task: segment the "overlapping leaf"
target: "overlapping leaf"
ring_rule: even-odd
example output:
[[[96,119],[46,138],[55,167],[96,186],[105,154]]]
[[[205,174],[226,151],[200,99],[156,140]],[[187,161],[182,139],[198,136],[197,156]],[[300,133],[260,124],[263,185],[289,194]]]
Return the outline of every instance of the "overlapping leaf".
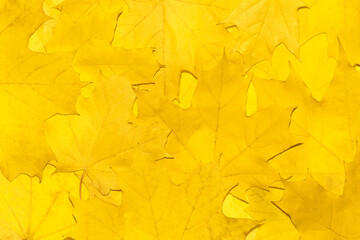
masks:
[[[360,4],[353,0],[145,0],[43,0],[0,1],[0,238],[8,240],[62,239],[66,240],[99,239],[169,239],[182,240],[203,239],[246,240],[277,239],[358,239],[358,158],[353,162],[359,137],[359,64],[360,58],[358,16]]]
[[[118,185],[112,167],[120,165],[128,165],[133,160],[138,158],[145,159],[157,160],[166,156],[164,148],[165,143],[168,132],[160,129],[156,124],[139,126],[135,127],[128,123],[132,108],[135,96],[126,77],[119,77],[115,75],[109,78],[102,77],[96,85],[94,92],[89,98],[79,97],[77,104],[77,109],[80,116],[66,116],[58,115],[53,117],[47,121],[46,132],[47,139],[57,158],[57,163],[55,163],[57,170],[63,172],[82,171],[81,178],[90,178],[92,182],[102,194],[107,194],[110,189],[118,189]]]
[[[10,179],[14,179],[20,173],[41,176],[41,172],[47,162],[55,157],[46,142],[43,130],[43,122],[48,118],[57,113],[66,114],[75,113],[75,102],[82,85],[76,72],[72,70],[72,59],[70,54],[48,54],[34,53],[27,48],[29,37],[46,18],[42,9],[42,1],[29,2],[25,1],[18,1],[14,2],[2,1],[0,8],[1,15],[0,20],[1,24],[0,39],[0,113],[1,117],[0,124],[1,128],[0,139],[1,148],[0,157],[0,168],[3,174]]]

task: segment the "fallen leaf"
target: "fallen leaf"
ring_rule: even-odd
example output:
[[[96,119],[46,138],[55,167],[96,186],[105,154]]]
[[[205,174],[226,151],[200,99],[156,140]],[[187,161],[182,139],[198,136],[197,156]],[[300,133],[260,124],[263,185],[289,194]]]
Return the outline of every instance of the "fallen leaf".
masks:
[[[46,143],[43,131],[43,122],[56,113],[67,114],[75,113],[74,105],[81,88],[84,84],[80,82],[78,74],[72,70],[72,56],[68,54],[44,54],[31,52],[27,47],[29,37],[46,18],[42,10],[42,1],[18,1],[14,2],[3,2],[0,6],[0,80],[0,113],[1,117],[0,124],[1,129],[0,138],[1,149],[0,154],[0,168],[3,174],[9,179],[14,179],[19,173],[26,173],[32,176],[41,176],[42,170],[48,161],[54,159],[54,155]]]
[[[0,209],[1,213],[0,220],[0,235],[1,239],[10,240],[10,239],[19,240],[25,239],[44,240],[49,240],[62,239],[62,236],[72,227],[77,223],[72,214],[73,208],[69,199],[68,192],[77,189],[77,178],[72,174],[56,174],[52,175],[54,168],[50,166],[45,168],[41,183],[37,177],[32,178],[26,175],[19,175],[13,182],[9,182],[4,176],[0,176],[0,183],[1,187],[0,194]]]
[[[224,47],[233,48],[235,41],[231,34],[222,26],[217,24],[221,21],[231,9],[233,1],[226,1],[204,0],[185,1],[179,0],[168,0],[164,1],[154,0],[149,1],[127,0],[127,8],[118,20],[117,26],[112,44],[118,47],[123,47],[127,49],[150,47],[154,47],[159,52],[158,55],[159,62],[166,66],[162,78],[166,95],[171,96],[178,96],[179,86],[178,74],[184,70],[194,72],[194,66],[209,69],[216,65],[221,58]]]
[[[101,77],[96,86],[92,94],[89,98],[79,97],[76,107],[80,115],[56,115],[48,120],[45,129],[48,143],[54,152],[57,159],[56,166],[58,172],[65,172],[82,171],[81,175],[80,186],[82,185],[84,177],[89,178],[96,188],[104,195],[108,194],[111,189],[119,189],[117,183],[115,174],[112,167],[119,165],[126,165],[130,164],[132,160],[139,158],[154,160],[161,159],[167,155],[164,149],[166,138],[168,132],[154,125],[131,126],[128,122],[132,110],[132,106],[135,99],[135,95],[126,77],[119,77],[114,75],[109,78]]]
[[[239,30],[239,37],[236,49],[242,53],[244,57],[245,67],[247,69],[260,61],[269,59],[276,46],[282,43],[285,44],[290,51],[296,55],[299,51],[299,26],[297,10],[305,5],[299,0],[292,0],[288,1],[284,0],[251,0],[249,1],[241,1],[235,9],[224,21],[235,24]]]

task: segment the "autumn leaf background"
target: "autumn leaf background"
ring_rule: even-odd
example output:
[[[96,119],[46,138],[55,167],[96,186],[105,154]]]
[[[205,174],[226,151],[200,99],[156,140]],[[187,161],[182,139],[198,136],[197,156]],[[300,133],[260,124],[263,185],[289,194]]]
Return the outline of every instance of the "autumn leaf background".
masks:
[[[211,240],[326,240],[333,239],[360,240],[359,215],[360,119],[360,2],[354,0],[29,0],[0,0],[0,240]]]

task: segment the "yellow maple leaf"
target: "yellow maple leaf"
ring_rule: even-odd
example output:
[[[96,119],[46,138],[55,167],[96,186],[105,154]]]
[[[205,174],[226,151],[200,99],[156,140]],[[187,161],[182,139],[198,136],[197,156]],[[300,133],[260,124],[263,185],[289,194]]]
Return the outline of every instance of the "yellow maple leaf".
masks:
[[[300,31],[300,35],[302,36],[301,43],[305,42],[314,36],[321,33],[326,33],[329,39],[329,51],[331,55],[336,56],[339,50],[338,44],[338,39],[339,39],[352,65],[356,64],[360,62],[360,52],[359,43],[360,39],[358,21],[358,12],[360,8],[360,5],[358,1],[350,0],[315,0],[317,1],[307,0],[308,8],[304,8],[299,11]]]
[[[207,239],[244,239],[246,232],[258,222],[248,219],[234,219],[226,217],[222,213],[221,207],[223,199],[231,185],[226,179],[222,179],[217,164],[203,164],[193,172],[189,178],[180,186],[174,185],[167,176],[164,161],[151,162],[141,159],[131,162],[131,168],[122,169],[117,172],[119,177],[120,185],[124,192],[123,197],[125,239],[161,239],[188,240],[204,238]]]
[[[270,108],[255,114],[250,117],[246,117],[246,94],[249,82],[249,78],[241,76],[242,63],[237,53],[228,58],[224,56],[222,61],[214,68],[208,71],[199,72],[197,88],[194,94],[191,108],[185,110],[165,99],[153,93],[138,93],[139,118],[145,121],[157,121],[162,127],[172,129],[166,145],[167,150],[175,159],[165,159],[170,176],[177,185],[185,180],[187,175],[197,168],[200,163],[219,162],[223,176],[243,183],[241,187],[244,195],[248,187],[254,185],[261,187],[267,186],[278,178],[278,174],[270,167],[266,161],[275,155],[291,146],[293,143],[288,132],[288,126],[291,109]]]
[[[30,0],[0,1],[0,240],[71,240],[102,239],[187,240],[210,239],[236,240],[359,239],[358,226],[359,181],[360,87],[359,1],[353,0]]]
[[[119,240],[123,239],[124,225],[123,211],[121,207],[112,204],[104,201],[97,197],[87,200],[81,200],[74,198],[71,199],[71,201],[74,206],[74,217],[76,220],[76,225],[69,229],[66,235],[71,237],[72,239],[81,240],[98,240],[105,239]]]
[[[292,223],[290,217],[280,208],[274,202],[269,200],[270,191],[266,189],[250,188],[247,193],[248,206],[243,210],[256,220],[263,221],[252,231],[256,231],[256,235],[254,239],[288,239],[288,240],[292,239],[296,240],[299,238],[298,233],[296,229]]]
[[[209,69],[216,65],[221,58],[224,47],[232,48],[235,42],[233,36],[222,26],[217,24],[230,12],[233,1],[197,0],[192,1],[172,0],[161,1],[157,0],[145,1],[127,0],[127,8],[118,20],[116,31],[114,36],[113,45],[130,49],[137,48],[152,47],[156,48],[159,53],[158,58],[161,63],[166,66],[162,77],[167,95],[172,96],[178,96],[178,74],[183,70],[194,72],[194,66]]]
[[[70,52],[79,48],[81,45],[94,38],[104,40],[111,41],[116,26],[116,22],[122,10],[124,4],[123,1],[99,0],[80,1],[78,0],[60,0],[60,2],[47,2],[47,12],[53,19],[47,21],[30,37],[30,48],[37,51],[50,53],[55,52]]]
[[[0,21],[1,26],[0,39],[0,112],[1,116],[0,125],[2,129],[0,136],[0,144],[7,147],[2,147],[0,153],[0,168],[4,175],[10,179],[14,179],[20,173],[41,176],[41,172],[47,162],[55,157],[46,143],[42,125],[46,119],[57,113],[67,114],[75,113],[74,104],[83,84],[79,80],[79,75],[72,70],[72,59],[70,54],[54,54],[46,55],[32,52],[27,48],[29,36],[45,18],[42,9],[42,1],[36,1],[32,2],[24,1],[10,2],[6,1],[1,4],[0,9],[1,14]]]
[[[355,153],[355,141],[357,137],[356,129],[358,129],[356,121],[357,108],[351,105],[356,102],[357,94],[347,88],[347,81],[355,81],[355,83],[349,83],[355,86],[359,74],[354,68],[350,66],[342,50],[337,69],[335,71],[335,76],[320,102],[311,98],[310,91],[294,72],[290,75],[288,80],[284,82],[254,79],[254,82],[259,81],[258,88],[260,98],[264,97],[260,104],[265,103],[274,102],[280,105],[297,107],[292,115],[291,120],[290,130],[296,141],[302,144],[297,147],[292,149],[272,159],[271,164],[277,168],[285,177],[292,176],[295,178],[306,178],[308,168],[316,181],[317,181],[328,190],[338,194],[342,194],[345,179],[343,162],[350,162],[354,159]],[[354,98],[352,102],[348,102],[350,98]]]
[[[298,230],[302,239],[308,240],[316,238],[322,240],[334,238],[337,239],[356,239],[360,237],[357,227],[360,221],[358,214],[359,210],[358,207],[359,203],[358,198],[360,193],[358,189],[359,171],[359,151],[355,160],[351,163],[345,165],[346,173],[346,181],[344,189],[344,194],[340,197],[327,191],[314,181],[310,173],[305,182],[284,182],[287,190],[283,199],[278,204],[290,215],[295,226]],[[315,194],[308,194],[310,193],[317,193]]]
[[[69,199],[68,192],[76,192],[77,186],[77,178],[72,174],[56,174],[52,175],[54,168],[50,166],[45,168],[43,178],[40,183],[37,177],[31,178],[26,175],[19,175],[13,182],[9,182],[5,177],[0,176],[0,209],[1,213],[0,218],[0,238],[6,240],[20,240],[24,239],[43,240],[55,240],[59,239],[72,227],[77,223],[72,214],[73,207]]]
[[[299,32],[297,10],[304,5],[300,0],[252,0],[248,1],[241,1],[235,9],[224,21],[235,24],[239,30],[239,36],[238,43],[236,48],[244,55],[245,68],[248,69],[254,64],[260,61],[268,59],[271,55],[276,46],[282,43],[286,45],[292,53],[298,54],[299,48]]]
[[[98,82],[91,96],[87,98],[80,96],[76,105],[79,115],[69,116],[58,115],[51,118],[47,121],[45,132],[47,137],[47,141],[57,157],[56,167],[58,171],[63,172],[82,171],[80,185],[81,188],[83,178],[89,178],[98,190],[104,195],[108,194],[110,189],[118,189],[116,177],[111,166],[122,165],[126,165],[134,159],[138,158],[156,160],[163,158],[167,155],[164,149],[166,138],[168,131],[162,130],[155,125],[144,125],[135,127],[128,123],[135,97],[130,85],[126,78],[114,75],[109,78],[102,77]]]

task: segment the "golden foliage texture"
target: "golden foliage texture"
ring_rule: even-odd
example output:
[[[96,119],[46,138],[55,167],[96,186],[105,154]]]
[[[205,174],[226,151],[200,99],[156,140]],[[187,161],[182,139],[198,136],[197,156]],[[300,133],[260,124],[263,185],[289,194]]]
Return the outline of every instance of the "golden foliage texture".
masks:
[[[360,235],[360,24],[360,1],[356,0],[0,0],[0,240],[318,240],[360,240]]]

